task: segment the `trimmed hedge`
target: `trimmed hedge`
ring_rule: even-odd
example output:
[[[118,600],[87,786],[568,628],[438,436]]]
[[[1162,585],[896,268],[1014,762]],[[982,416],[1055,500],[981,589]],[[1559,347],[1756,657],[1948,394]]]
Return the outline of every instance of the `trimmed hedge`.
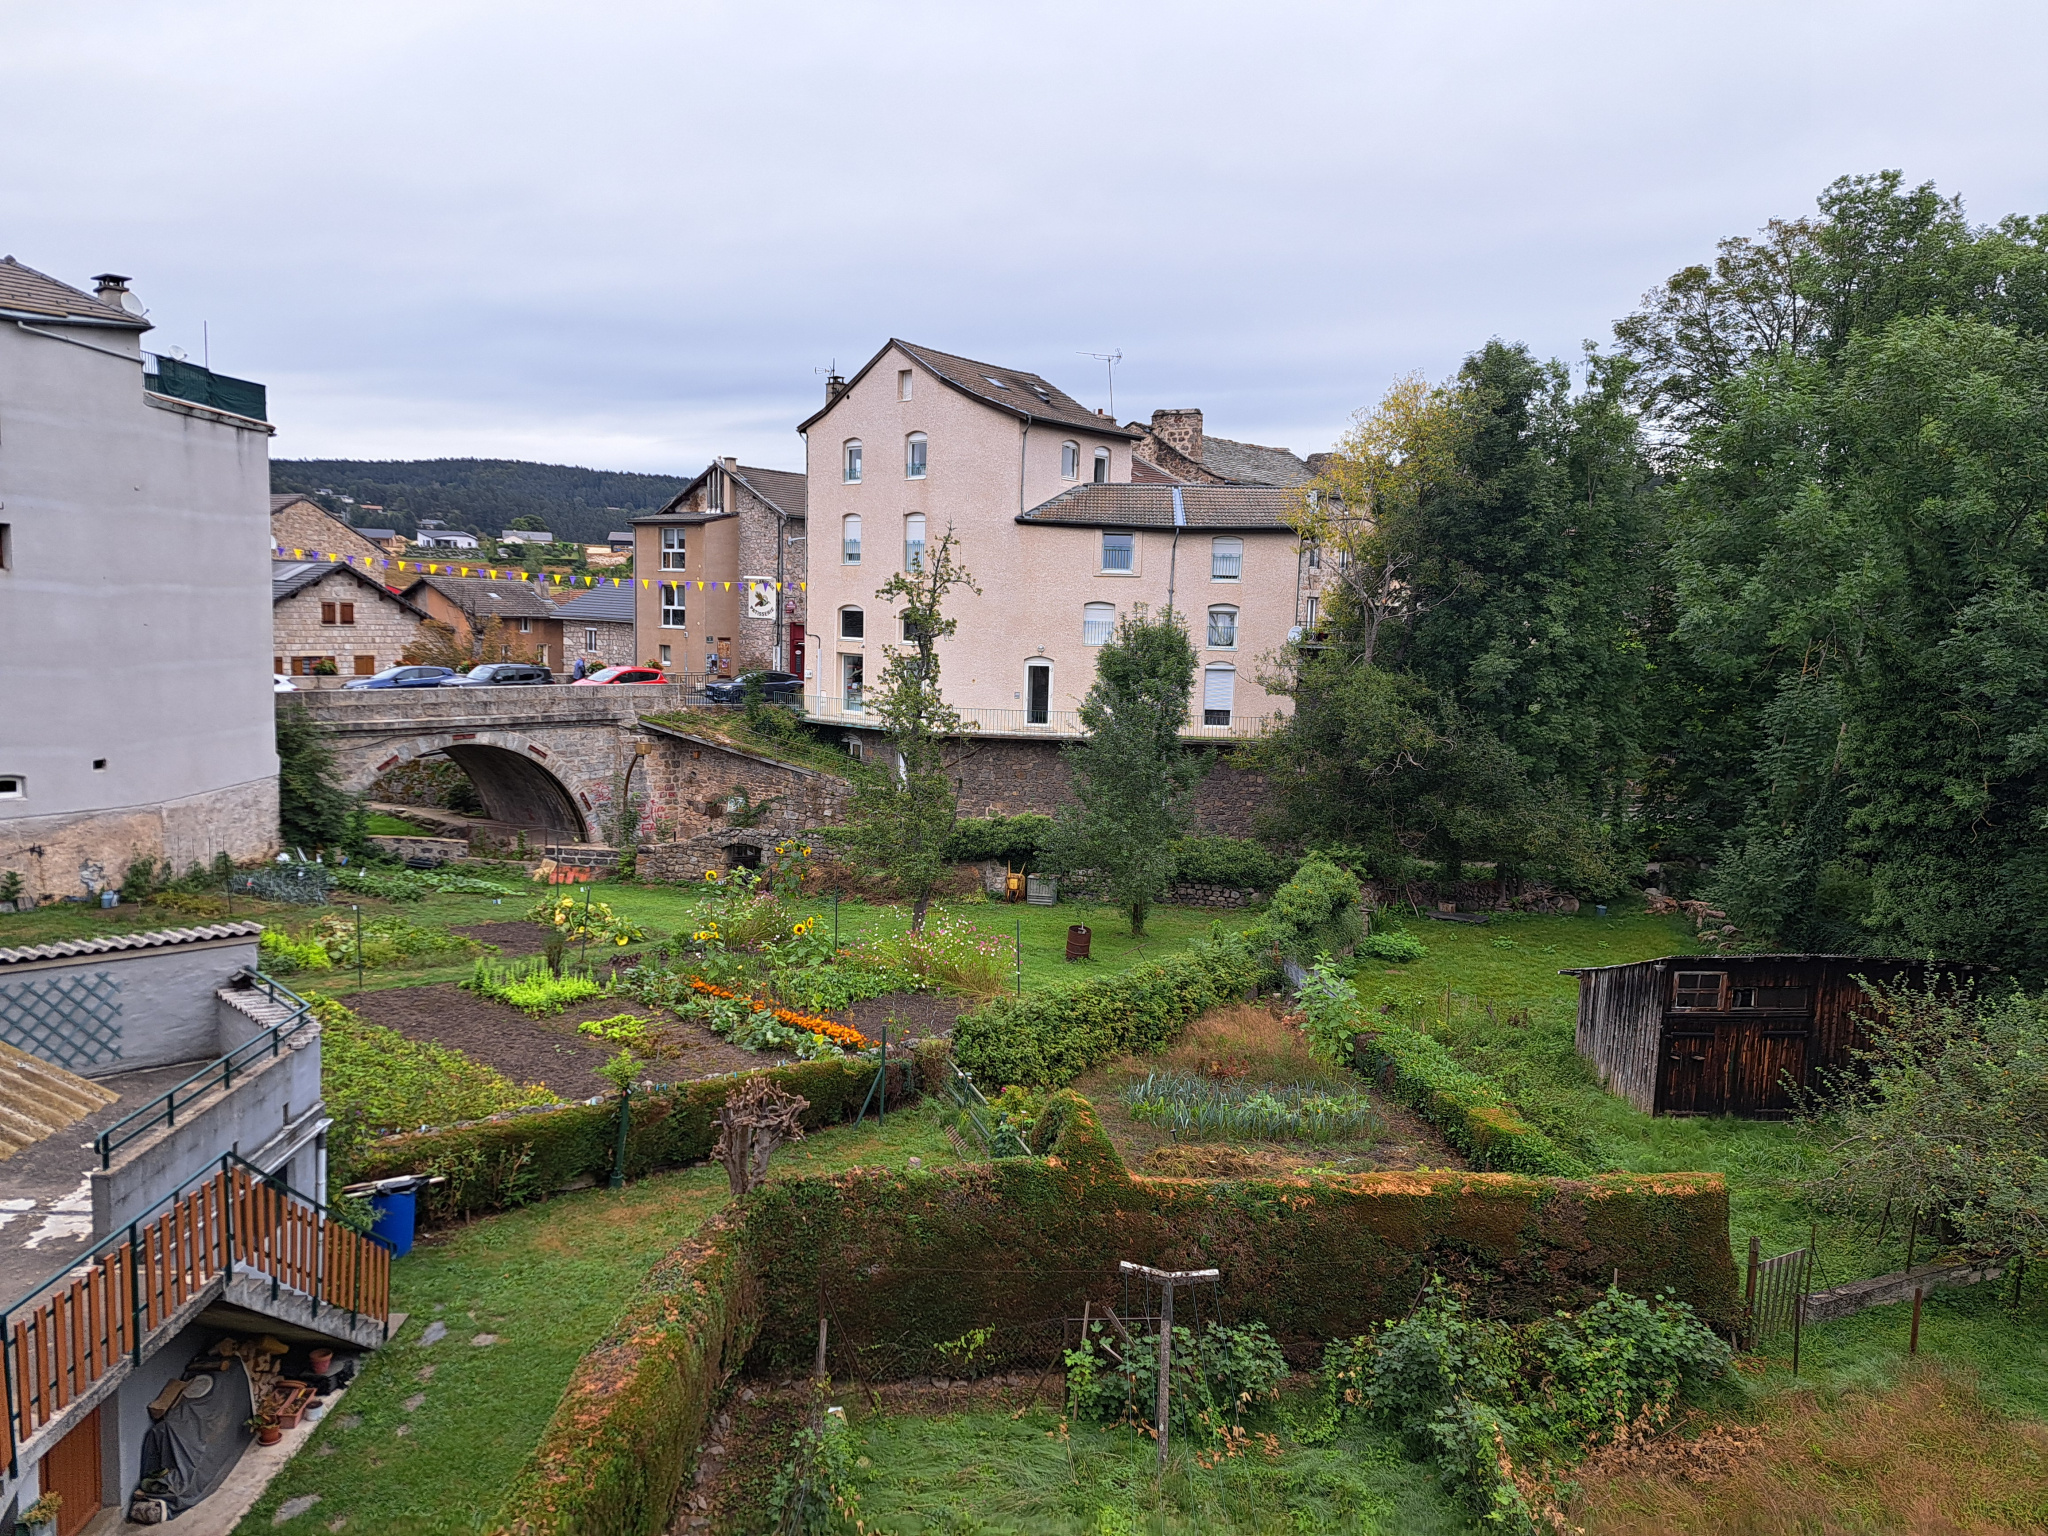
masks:
[[[1290,877],[1294,862],[1276,856],[1255,840],[1217,835],[1193,835],[1182,838],[1175,846],[1175,885],[1210,885],[1250,891],[1272,892]]]
[[[431,1220],[472,1216],[524,1204],[585,1180],[610,1177],[618,1127],[616,1100],[513,1113],[467,1124],[381,1139],[365,1147],[351,1174],[364,1181],[411,1173],[436,1174],[448,1181],[425,1192],[424,1216]],[[706,1160],[717,1137],[713,1117],[743,1073],[633,1094],[625,1170],[630,1178]],[[875,1064],[845,1058],[766,1068],[769,1076],[810,1103],[801,1120],[807,1132],[853,1117],[873,1086]],[[903,1062],[891,1061],[887,1094],[892,1106],[904,1101],[914,1074]]]
[[[833,1319],[830,1363],[836,1375],[880,1380],[936,1343],[986,1326],[995,1330],[981,1369],[1044,1365],[1058,1331],[1034,1326],[1121,1295],[1120,1259],[1176,1268],[1221,1267],[1221,1320],[1262,1320],[1304,1361],[1329,1338],[1353,1336],[1406,1311],[1433,1273],[1469,1287],[1474,1313],[1521,1322],[1591,1303],[1618,1270],[1623,1288],[1644,1295],[1668,1288],[1715,1327],[1731,1326],[1739,1310],[1725,1187],[1719,1175],[1616,1176],[1572,1182],[1499,1173],[1392,1173],[1218,1182],[1131,1177],[1083,1097],[1058,1093],[1033,1131],[1048,1155],[915,1173],[876,1169],[773,1181],[729,1209],[670,1259],[617,1334],[585,1359],[505,1507],[519,1536],[652,1536],[668,1522],[718,1389],[743,1356],[755,1368],[801,1368],[811,1359],[821,1305]]]
[[[1587,1174],[1588,1167],[1520,1117],[1515,1108],[1487,1080],[1460,1064],[1441,1043],[1399,1023],[1375,1021],[1353,1039],[1354,1059],[1360,1071],[1380,1082],[1399,1100],[1425,1117],[1481,1169],[1576,1178]]]
[[[1211,1007],[1246,995],[1274,972],[1241,935],[1217,934],[1161,961],[1139,965],[1100,980],[1048,989],[1025,997],[998,998],[960,1017],[952,1033],[954,1058],[988,1091],[1012,1084],[1063,1085],[1098,1064],[1124,1054],[1145,1054],[1167,1046],[1187,1024]]]

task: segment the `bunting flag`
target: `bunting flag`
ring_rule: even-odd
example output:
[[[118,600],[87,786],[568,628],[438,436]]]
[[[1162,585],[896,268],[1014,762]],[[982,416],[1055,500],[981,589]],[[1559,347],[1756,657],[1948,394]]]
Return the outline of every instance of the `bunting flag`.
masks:
[[[401,559],[384,558],[340,552],[294,548],[287,551],[283,545],[272,544],[273,559],[282,559],[288,554],[293,560],[347,565],[353,568],[431,574],[455,573],[498,580],[538,583],[545,577],[557,586],[566,584],[592,587],[605,583],[615,588],[632,579],[590,574],[565,576],[560,572],[514,570],[509,568],[465,567]]]

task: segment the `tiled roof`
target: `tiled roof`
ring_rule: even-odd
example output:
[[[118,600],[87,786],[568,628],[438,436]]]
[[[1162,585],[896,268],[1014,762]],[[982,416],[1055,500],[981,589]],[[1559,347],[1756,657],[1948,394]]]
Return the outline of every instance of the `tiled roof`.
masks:
[[[372,540],[387,540],[396,536],[396,530],[383,528],[365,528],[354,529],[362,537]]]
[[[614,543],[622,543],[632,544],[634,537],[630,530],[609,532],[606,536],[607,542]]]
[[[43,315],[55,319],[82,319],[103,323],[124,325],[139,331],[151,329],[148,320],[102,302],[91,295],[22,264],[10,255],[0,259],[0,309]]]
[[[972,360],[892,338],[848,383],[849,390],[893,347],[908,355],[953,388],[992,407],[1023,418],[1081,429],[1101,435],[1130,439],[1140,435],[1118,424],[1113,418],[1093,412],[1036,374]],[[803,432],[837,403],[837,398],[798,426]]]
[[[315,585],[328,576],[343,573],[380,596],[388,598],[424,619],[425,613],[408,600],[393,593],[373,577],[354,566],[338,562],[307,562],[273,561],[273,603],[279,602]]]
[[[270,510],[273,515],[297,503],[303,502],[313,506],[324,515],[332,515],[312,497],[301,493],[272,493],[269,499]]]
[[[229,938],[258,938],[264,926],[259,922],[243,921],[193,928],[167,930],[62,941],[22,948],[0,948],[0,965],[114,953],[124,951],[157,948]]]
[[[1242,486],[1176,486],[1168,484],[1092,484],[1075,487],[1016,517],[1019,523],[1058,526],[1171,529],[1176,526],[1176,497],[1184,520],[1178,526],[1207,530],[1288,531],[1286,519],[1300,503],[1296,492],[1279,488]]]
[[[1139,484],[1171,484],[1182,483],[1179,478],[1146,459],[1138,457],[1134,453],[1132,461],[1132,482]]]
[[[631,623],[635,622],[635,589],[623,583],[618,586],[602,585],[580,593],[556,609],[557,615],[566,621],[575,620],[592,622]]]
[[[403,595],[409,600],[418,602],[414,595],[423,587],[437,591],[452,601],[468,615],[486,620],[493,616],[512,618],[555,618],[558,611],[526,582],[430,575],[419,578]]]
[[[1297,487],[1309,484],[1315,477],[1305,462],[1285,447],[1272,447],[1209,436],[1204,436],[1200,464],[1236,484],[1256,486]]]
[[[744,466],[739,466],[736,472],[743,482],[791,517],[805,517],[807,506],[807,477],[804,473]]]

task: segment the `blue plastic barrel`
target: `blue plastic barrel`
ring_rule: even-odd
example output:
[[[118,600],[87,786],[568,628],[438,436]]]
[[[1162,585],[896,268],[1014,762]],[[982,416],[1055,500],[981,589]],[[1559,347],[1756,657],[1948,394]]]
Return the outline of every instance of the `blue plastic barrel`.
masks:
[[[369,1197],[373,1214],[372,1235],[390,1244],[395,1258],[409,1254],[414,1239],[417,1195],[414,1189],[374,1193]]]

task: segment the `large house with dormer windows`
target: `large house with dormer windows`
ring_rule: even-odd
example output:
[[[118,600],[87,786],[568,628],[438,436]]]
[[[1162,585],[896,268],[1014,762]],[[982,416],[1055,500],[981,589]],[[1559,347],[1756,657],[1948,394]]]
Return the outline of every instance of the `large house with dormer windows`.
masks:
[[[1252,736],[1285,703],[1259,683],[1260,659],[1279,651],[1299,624],[1312,623],[1322,574],[1287,523],[1310,474],[1286,449],[1262,449],[1261,475],[1174,473],[1183,461],[1199,469],[1203,449],[1161,451],[1162,435],[1090,409],[1035,374],[979,362],[893,339],[850,379],[829,379],[824,407],[804,422],[814,540],[808,579],[812,637],[805,668],[807,713],[854,727],[867,723],[865,694],[882,669],[884,646],[901,641],[895,609],[875,591],[951,527],[960,560],[982,590],[955,589],[946,607],[959,629],[939,646],[946,698],[983,734],[1054,737],[1079,734],[1077,706],[1094,680],[1095,656],[1124,614],[1173,608],[1187,616],[1200,661],[1187,730],[1191,738]]]

